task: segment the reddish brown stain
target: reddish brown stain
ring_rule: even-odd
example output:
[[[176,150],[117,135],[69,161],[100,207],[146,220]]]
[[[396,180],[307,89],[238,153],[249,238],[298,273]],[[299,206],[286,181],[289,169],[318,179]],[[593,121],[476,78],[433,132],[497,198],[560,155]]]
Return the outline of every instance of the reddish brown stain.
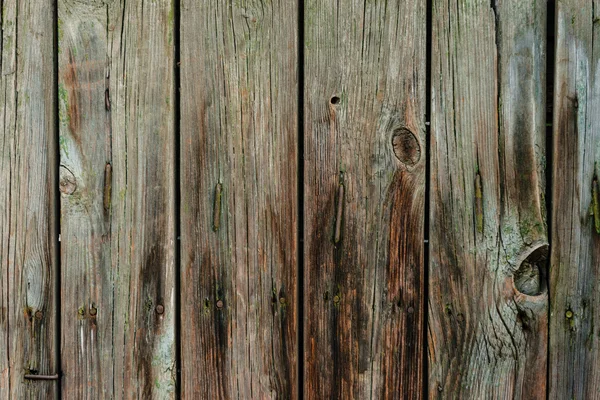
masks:
[[[64,76],[65,85],[67,89],[69,102],[68,103],[68,108],[69,130],[71,134],[77,143],[80,144],[80,132],[81,120],[79,106],[79,97],[78,93],[79,89],[79,85],[77,77],[77,71],[76,64],[74,61],[72,51],[69,49],[69,59]]]

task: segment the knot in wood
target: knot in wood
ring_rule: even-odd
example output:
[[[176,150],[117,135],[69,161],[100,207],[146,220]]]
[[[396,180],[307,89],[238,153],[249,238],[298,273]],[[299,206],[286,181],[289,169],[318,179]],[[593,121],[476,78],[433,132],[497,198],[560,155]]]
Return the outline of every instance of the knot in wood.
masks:
[[[532,250],[530,254],[522,261],[513,277],[515,289],[524,294],[530,296],[537,296],[543,293],[546,289],[546,263],[548,255],[548,244],[542,244]]]
[[[417,138],[408,128],[402,127],[394,130],[392,137],[392,145],[394,153],[397,159],[409,166],[414,166],[420,160],[421,154],[420,146]]]
[[[61,166],[60,169],[60,174],[59,189],[61,193],[68,195],[74,193],[77,187],[76,179],[72,172],[65,167]]]

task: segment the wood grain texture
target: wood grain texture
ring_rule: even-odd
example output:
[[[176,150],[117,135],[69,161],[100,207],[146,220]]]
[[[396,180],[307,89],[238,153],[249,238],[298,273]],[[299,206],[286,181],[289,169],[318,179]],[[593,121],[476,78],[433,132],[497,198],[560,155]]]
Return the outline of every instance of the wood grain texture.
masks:
[[[431,123],[431,180],[429,318],[428,336],[429,350],[429,394],[431,398],[544,398],[546,394],[547,316],[546,258],[547,248],[544,187],[545,149],[545,78],[546,2],[463,0],[453,2],[433,0]]]
[[[182,397],[186,399],[277,398],[297,398],[297,242],[297,100],[298,96],[297,17],[298,4],[293,0],[271,0],[207,1],[181,0],[181,177]]]
[[[553,147],[553,184],[551,276],[550,375],[550,399],[591,399],[600,397],[600,347],[598,339],[600,332],[597,324],[600,319],[599,279],[600,275],[600,229],[596,224],[600,215],[597,184],[600,173],[600,119],[598,115],[600,104],[600,2],[588,0],[570,0],[556,2],[556,42],[554,94]]]
[[[353,1],[306,0],[304,13],[305,29],[305,230],[306,252],[305,275],[305,396],[310,399],[421,398],[423,385],[424,319],[424,229],[426,145],[425,129],[426,33],[426,1]]]
[[[55,80],[53,56],[54,42],[53,2],[46,0],[4,1],[2,5],[2,35],[0,84],[2,113],[0,124],[0,191],[2,198],[0,202],[0,398],[7,399],[36,398],[51,398],[56,395],[57,383],[52,381],[25,381],[24,374],[53,374],[57,371],[55,342],[56,328],[56,301],[55,297],[56,251],[56,172],[55,107],[54,96]]]
[[[63,394],[65,398],[173,398],[175,389],[175,349],[174,326],[175,315],[174,268],[174,83],[173,4],[168,0],[145,1],[89,1],[59,0],[59,81],[61,228]]]

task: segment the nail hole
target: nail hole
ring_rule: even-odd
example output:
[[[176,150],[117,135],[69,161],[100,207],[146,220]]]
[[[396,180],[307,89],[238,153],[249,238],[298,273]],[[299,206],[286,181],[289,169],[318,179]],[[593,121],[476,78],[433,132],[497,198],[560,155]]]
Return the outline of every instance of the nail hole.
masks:
[[[520,265],[514,276],[514,285],[517,291],[529,296],[537,296],[546,291],[547,258],[548,254],[548,244],[543,244],[532,251]]]
[[[336,96],[333,96],[330,100],[331,104],[336,105],[340,103],[340,98]]]

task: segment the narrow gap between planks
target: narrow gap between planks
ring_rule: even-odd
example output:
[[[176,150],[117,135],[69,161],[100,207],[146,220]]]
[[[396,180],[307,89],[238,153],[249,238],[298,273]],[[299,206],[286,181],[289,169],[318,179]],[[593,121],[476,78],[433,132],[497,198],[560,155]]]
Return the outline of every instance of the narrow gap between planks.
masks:
[[[59,92],[58,88],[59,82],[58,20],[58,0],[54,0],[53,5],[53,56],[52,60],[53,66],[53,112],[54,116],[53,125],[53,135],[54,139],[51,151],[55,158],[54,166],[52,188],[53,207],[54,241],[55,250],[53,254],[55,291],[54,295],[55,313],[54,319],[55,333],[54,337],[55,357],[55,364],[53,373],[58,375],[58,379],[56,383],[55,395],[57,399],[62,399],[62,386],[61,379],[62,375],[61,342],[61,311],[62,307],[61,300],[61,250],[60,235],[61,231],[60,222],[60,195],[59,184],[60,162],[60,149],[58,145],[60,141],[59,120]]]
[[[181,305],[181,218],[180,210],[181,204],[181,182],[180,165],[181,161],[180,152],[180,121],[181,117],[180,104],[181,91],[180,76],[180,38],[181,26],[180,22],[181,10],[181,0],[173,0],[174,16],[173,24],[174,64],[174,88],[175,92],[174,99],[174,170],[175,176],[174,183],[175,187],[174,194],[174,213],[176,245],[175,243],[174,260],[175,274],[174,278],[175,300],[175,353],[176,373],[175,396],[177,399],[181,399],[181,389],[182,385],[181,378]]]
[[[297,309],[297,386],[298,400],[304,400],[304,292],[304,230],[305,226],[304,219],[304,206],[305,202],[304,197],[304,156],[305,152],[304,145],[304,57],[304,42],[305,38],[304,25],[304,0],[298,0],[298,46],[297,51],[298,63],[297,124],[297,139],[298,143],[297,154],[297,208],[298,221],[297,230],[297,238],[296,240],[298,248],[297,265],[297,285],[296,289],[297,297],[296,305]]]
[[[423,380],[422,385],[423,399],[429,398],[428,372],[429,368],[428,358],[429,350],[427,333],[428,331],[428,319],[429,315],[428,311],[429,279],[429,253],[430,249],[429,242],[430,216],[430,199],[431,165],[430,139],[431,123],[431,81],[432,59],[432,28],[433,0],[427,0],[426,5],[426,88],[425,120],[426,160],[424,210],[424,262],[423,268],[424,270],[423,296],[424,296],[422,340],[424,350],[422,356]]]
[[[548,0],[547,6],[546,37],[546,122],[546,139],[545,148],[546,156],[545,177],[546,221],[548,248],[548,255],[546,273],[546,287],[550,289],[550,268],[552,237],[552,197],[553,145],[552,127],[554,114],[554,68],[555,46],[556,7],[555,0]],[[550,375],[550,351],[551,319],[550,306],[552,299],[550,290],[548,290],[548,304],[547,315],[548,319],[547,330],[547,345],[546,372],[546,399],[549,399]]]

